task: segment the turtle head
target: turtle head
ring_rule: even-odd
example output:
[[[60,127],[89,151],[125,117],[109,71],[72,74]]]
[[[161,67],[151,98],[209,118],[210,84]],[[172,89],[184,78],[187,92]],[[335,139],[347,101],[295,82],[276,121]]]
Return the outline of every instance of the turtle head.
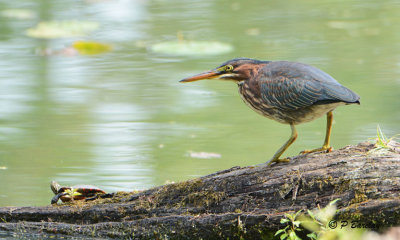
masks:
[[[59,191],[61,187],[60,184],[59,185],[56,181],[52,181],[50,185],[51,189],[52,190],[54,194],[58,194],[58,190]]]

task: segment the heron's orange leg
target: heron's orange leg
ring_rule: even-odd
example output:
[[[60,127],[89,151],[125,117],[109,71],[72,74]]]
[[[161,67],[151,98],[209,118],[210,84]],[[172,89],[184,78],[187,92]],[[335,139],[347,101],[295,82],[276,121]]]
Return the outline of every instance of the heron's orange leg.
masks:
[[[288,141],[281,147],[267,163],[269,165],[270,165],[274,162],[289,162],[290,160],[288,158],[280,159],[279,158],[284,152],[296,139],[298,135],[294,125],[292,124],[290,124],[292,132],[290,137]]]
[[[300,153],[302,154],[323,151],[330,152],[332,151],[332,147],[330,147],[330,138],[332,126],[333,120],[333,115],[332,111],[331,111],[327,113],[327,123],[326,134],[324,144],[321,148],[319,148],[311,150],[305,150]]]

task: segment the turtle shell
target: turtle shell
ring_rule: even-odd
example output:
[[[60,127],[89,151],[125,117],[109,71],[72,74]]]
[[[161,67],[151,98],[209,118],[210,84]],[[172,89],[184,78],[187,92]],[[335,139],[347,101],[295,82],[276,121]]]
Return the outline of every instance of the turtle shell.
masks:
[[[97,187],[92,185],[80,184],[81,185],[76,185],[68,188],[71,189],[71,188],[80,193],[85,197],[92,196],[97,193],[104,193],[106,192]]]

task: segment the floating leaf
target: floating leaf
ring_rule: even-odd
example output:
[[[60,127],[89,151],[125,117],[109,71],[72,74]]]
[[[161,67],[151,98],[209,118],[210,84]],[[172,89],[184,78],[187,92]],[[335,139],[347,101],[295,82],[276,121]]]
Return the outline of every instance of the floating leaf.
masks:
[[[227,43],[218,42],[214,41],[192,41],[183,40],[179,41],[174,41],[162,42],[151,46],[151,50],[156,53],[172,55],[196,56],[203,55],[215,55],[227,53],[233,51],[233,46]]]
[[[189,157],[196,158],[206,159],[213,158],[221,158],[221,154],[209,152],[189,152]]]
[[[92,55],[99,54],[110,51],[111,50],[111,46],[107,44],[91,41],[75,41],[72,46],[82,55]]]
[[[16,19],[23,20],[32,19],[36,17],[36,14],[32,11],[28,9],[7,9],[0,12],[0,15],[4,17]]]
[[[86,21],[45,21],[39,23],[36,27],[28,29],[26,33],[28,36],[36,38],[47,38],[45,39],[62,38],[83,36],[90,32],[95,30],[99,27],[98,23],[94,22]]]

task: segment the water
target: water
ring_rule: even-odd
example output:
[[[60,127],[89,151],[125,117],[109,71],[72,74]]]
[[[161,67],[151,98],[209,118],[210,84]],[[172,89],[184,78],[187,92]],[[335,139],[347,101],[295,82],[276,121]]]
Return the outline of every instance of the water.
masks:
[[[180,79],[215,67],[225,61],[235,57],[249,57],[267,60],[287,60],[304,62],[321,68],[361,96],[361,105],[340,107],[334,113],[332,144],[335,149],[375,137],[378,123],[388,137],[400,133],[400,34],[398,30],[400,23],[400,4],[396,1],[293,1],[187,1],[167,0],[71,1],[0,1],[0,10],[12,8],[27,8],[35,11],[39,18],[32,20],[18,20],[0,17],[0,206],[37,206],[49,204],[52,194],[48,185],[52,179],[66,185],[81,183],[95,184],[108,191],[124,191],[144,189],[169,182],[193,178],[238,165],[244,166],[266,162],[289,137],[290,128],[256,114],[243,103],[238,94],[236,85],[228,82],[204,81],[187,84],[177,83]],[[26,37],[23,32],[41,20],[66,20],[71,19],[97,21],[101,28],[87,37],[56,40],[39,40]],[[191,40],[212,40],[232,44],[236,50],[227,54],[212,56],[169,56],[152,53],[146,46],[156,43],[176,39],[178,33]],[[34,49],[46,47],[60,49],[80,39],[100,41],[112,44],[114,49],[110,53],[94,56],[39,56]],[[284,155],[291,156],[305,149],[321,147],[325,132],[325,117],[298,127],[299,137]],[[220,158],[201,159],[190,157],[190,151],[222,154]]]

